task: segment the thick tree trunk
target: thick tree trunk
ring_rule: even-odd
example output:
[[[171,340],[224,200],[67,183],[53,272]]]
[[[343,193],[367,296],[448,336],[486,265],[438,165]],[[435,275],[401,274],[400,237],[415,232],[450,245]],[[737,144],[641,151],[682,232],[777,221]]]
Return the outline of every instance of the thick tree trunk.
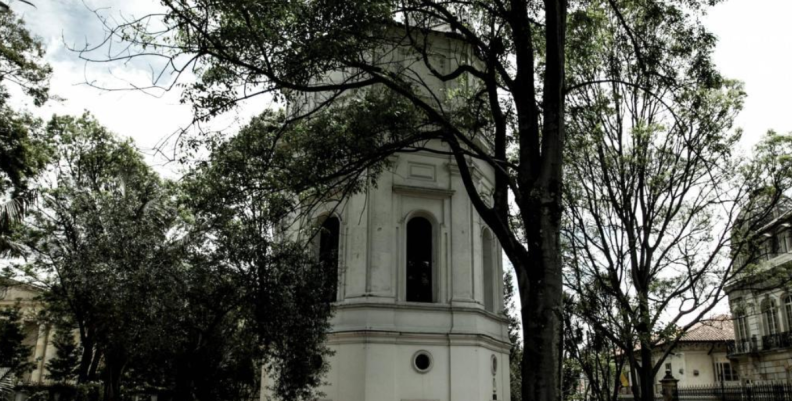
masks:
[[[105,361],[105,365],[102,376],[103,378],[103,387],[104,391],[103,396],[103,401],[121,401],[121,379],[124,369],[125,363],[119,358],[111,358],[108,356]]]
[[[93,354],[93,359],[91,363],[90,368],[88,372],[88,381],[96,381],[97,377],[98,368],[101,361],[102,355],[100,351],[96,350]]]
[[[641,395],[641,401],[654,401],[654,373],[652,358],[652,352],[651,348],[642,345],[641,350],[641,367],[639,371],[640,375]]]
[[[522,310],[524,351],[522,371],[523,400],[538,401],[560,401],[560,388],[559,371],[561,363],[559,350],[561,346],[560,340],[562,297],[561,265],[558,249],[558,231],[547,215],[542,219],[540,234],[542,238],[544,255],[539,252],[532,253],[533,264],[527,268],[527,282],[519,287],[523,305]]]
[[[526,225],[526,235],[528,242],[528,266],[519,266],[526,273],[520,284],[525,352],[523,363],[523,400],[538,401],[560,401],[562,395],[560,375],[561,363],[561,323],[563,318],[562,303],[562,270],[560,246],[560,234],[562,210],[563,152],[565,141],[564,101],[565,63],[565,37],[567,6],[566,0],[545,0],[545,34],[546,66],[544,76],[541,147],[541,158],[538,169],[529,174],[530,185],[523,194],[527,204],[520,208]],[[522,164],[536,161],[521,159]]]
[[[93,354],[94,350],[93,343],[92,341],[86,338],[81,338],[82,351],[77,371],[77,383],[85,383],[91,379],[90,374],[92,362],[94,358]]]
[[[191,368],[191,362],[188,356],[178,358],[177,362],[175,376],[174,400],[179,401],[191,401],[195,399],[193,395],[193,377],[194,373]]]

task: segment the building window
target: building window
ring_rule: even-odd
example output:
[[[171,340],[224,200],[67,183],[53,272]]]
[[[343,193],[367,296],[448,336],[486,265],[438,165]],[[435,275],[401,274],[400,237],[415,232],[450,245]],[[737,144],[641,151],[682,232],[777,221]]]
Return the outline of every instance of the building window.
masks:
[[[407,260],[406,273],[407,277],[406,290],[406,300],[410,302],[424,302],[429,303],[433,301],[433,228],[431,223],[426,218],[420,217],[415,217],[410,220],[407,225]]]
[[[792,332],[792,294],[788,294],[784,299],[784,306],[787,322],[787,330],[788,332]]]
[[[340,222],[337,217],[331,216],[323,221],[319,235],[319,261],[322,266],[327,271],[331,272],[332,288],[332,292],[329,293],[328,298],[330,302],[335,302],[337,298],[338,264],[340,228]]]
[[[737,371],[733,368],[729,362],[719,362],[715,364],[716,372],[716,381],[721,382],[738,381],[739,379]]]
[[[482,247],[483,273],[484,277],[483,281],[484,291],[483,289],[485,311],[495,312],[495,270],[496,272],[494,253],[494,239],[492,234],[489,229],[484,229],[482,237]]]
[[[772,237],[767,237],[763,238],[760,244],[760,253],[761,259],[765,260],[769,260],[774,257],[773,252],[773,247],[774,237],[770,236]]]
[[[792,228],[784,230],[780,235],[779,242],[779,253],[792,253]]]
[[[745,341],[749,340],[750,334],[748,328],[748,322],[746,308],[741,298],[735,299],[733,308],[735,316],[736,329],[737,339]]]
[[[768,298],[762,304],[762,313],[764,318],[765,330],[765,335],[773,335],[779,332],[778,318],[777,309],[778,309],[776,303],[774,299]]]

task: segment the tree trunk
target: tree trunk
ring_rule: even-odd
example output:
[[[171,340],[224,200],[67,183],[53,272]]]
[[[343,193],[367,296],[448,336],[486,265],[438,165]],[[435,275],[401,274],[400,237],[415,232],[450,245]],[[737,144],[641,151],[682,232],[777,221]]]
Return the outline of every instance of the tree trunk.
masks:
[[[546,253],[540,257],[535,257],[539,252],[532,253],[534,263],[527,270],[528,279],[526,284],[520,286],[521,299],[525,300],[522,309],[524,349],[522,372],[523,400],[538,401],[558,401],[560,397],[560,383],[558,374],[561,363],[559,356],[560,342],[560,330],[562,299],[562,286],[560,260],[557,244],[558,237],[551,234],[542,236],[544,244],[542,248]],[[543,233],[557,233],[547,217],[542,219]]]
[[[98,368],[101,361],[102,355],[100,351],[96,350],[93,354],[93,359],[91,363],[90,368],[88,372],[88,381],[96,381],[97,377]]]
[[[174,396],[174,400],[179,401],[190,401],[194,399],[193,394],[193,377],[194,373],[191,368],[190,357],[188,356],[183,356],[178,358],[177,357],[177,362],[175,376]]]
[[[91,367],[93,359],[93,342],[87,338],[81,338],[82,351],[77,371],[77,383],[85,383],[89,381],[91,377],[90,376]]]
[[[538,170],[533,170],[530,186],[526,188],[523,194],[528,206],[521,208],[524,218],[528,243],[528,266],[518,266],[525,274],[520,282],[525,352],[523,362],[523,400],[538,401],[560,401],[562,392],[559,374],[561,363],[560,359],[562,310],[562,268],[560,246],[560,235],[562,211],[563,149],[565,142],[565,123],[564,119],[565,99],[565,35],[567,12],[567,0],[545,0],[545,64],[542,117],[541,156]],[[533,160],[521,160],[521,163],[533,163]]]
[[[103,386],[104,390],[103,397],[103,401],[121,401],[121,396],[120,385],[125,363],[119,358],[114,357],[112,358],[108,355],[105,359],[105,366],[103,370]]]
[[[641,397],[641,401],[654,401],[654,380],[652,356],[652,349],[642,344],[641,351],[641,366],[639,372],[640,373]]]

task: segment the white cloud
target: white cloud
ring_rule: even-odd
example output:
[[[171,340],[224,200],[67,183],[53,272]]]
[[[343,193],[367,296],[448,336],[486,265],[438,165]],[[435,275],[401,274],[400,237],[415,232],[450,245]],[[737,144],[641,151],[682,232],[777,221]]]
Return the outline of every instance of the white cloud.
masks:
[[[98,86],[109,88],[130,88],[132,84],[139,86],[151,85],[153,71],[148,63],[157,63],[156,59],[138,59],[127,63],[87,64],[69,47],[78,48],[99,43],[105,37],[105,28],[94,10],[100,15],[118,21],[142,16],[163,10],[158,2],[147,0],[122,1],[118,0],[34,0],[36,9],[20,2],[11,2],[13,10],[24,19],[31,32],[40,37],[44,43],[47,51],[46,59],[54,69],[50,92],[66,100],[51,101],[41,108],[35,108],[23,97],[17,96],[18,106],[26,108],[41,118],[47,119],[53,114],[67,114],[78,115],[88,110],[104,125],[120,136],[132,138],[147,158],[148,163],[167,176],[177,176],[180,167],[163,156],[155,153],[155,148],[161,148],[172,157],[174,149],[172,140],[162,147],[162,143],[192,122],[191,106],[180,102],[181,92],[177,89],[166,93],[159,92],[157,97],[138,91],[103,91],[85,84],[91,82]],[[235,130],[257,113],[270,106],[267,98],[247,102],[239,111],[215,119],[207,128]],[[191,79],[190,75],[182,77],[182,81]]]

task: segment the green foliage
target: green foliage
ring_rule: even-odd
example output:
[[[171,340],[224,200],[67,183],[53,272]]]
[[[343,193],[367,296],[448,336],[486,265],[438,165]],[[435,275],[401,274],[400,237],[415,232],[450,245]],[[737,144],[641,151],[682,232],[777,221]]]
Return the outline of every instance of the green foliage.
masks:
[[[49,283],[47,315],[60,327],[55,343],[59,355],[49,365],[53,380],[75,380],[79,384],[101,379],[104,400],[115,400],[127,391],[167,391],[181,399],[216,400],[248,399],[258,391],[262,362],[275,379],[275,393],[284,399],[311,399],[326,367],[324,359],[329,353],[325,343],[331,309],[326,299],[336,283],[336,273],[325,271],[301,245],[275,239],[276,225],[292,208],[288,188],[307,185],[275,167],[289,161],[277,152],[266,153],[276,132],[269,116],[262,116],[231,141],[218,142],[208,162],[193,170],[180,185],[160,179],[143,161],[141,156],[129,141],[121,141],[88,114],[79,117],[57,116],[46,124],[46,134],[54,149],[46,180],[39,190],[41,197],[20,237],[31,252],[30,262],[20,267],[25,273]],[[80,345],[74,344],[68,334],[77,333]]]
[[[581,399],[582,395],[578,392],[582,377],[583,372],[580,366],[574,358],[567,358],[569,357],[563,359],[562,372],[562,400],[567,401]]]
[[[6,368],[10,368],[10,374],[19,375],[33,369],[33,364],[29,362],[32,350],[23,343],[26,337],[23,326],[23,317],[19,304],[13,307],[0,309],[0,367]]]
[[[312,179],[310,165],[303,160],[284,157],[287,151],[273,146],[273,136],[284,134],[275,114],[265,114],[257,118],[234,138],[216,145],[209,160],[191,173],[184,183],[186,201],[192,214],[190,218],[195,228],[192,251],[193,265],[235,282],[234,290],[217,292],[227,297],[233,296],[236,304],[246,305],[244,319],[263,346],[259,355],[265,362],[270,376],[276,379],[272,390],[282,399],[311,399],[326,367],[324,359],[329,353],[325,343],[331,309],[327,300],[337,282],[336,272],[326,271],[301,244],[286,242],[275,237],[285,217],[297,210],[294,202]],[[291,177],[281,168],[284,163],[300,163],[308,172],[303,176]],[[306,147],[300,156],[320,159],[328,150]],[[308,141],[301,130],[287,133],[294,141]]]
[[[17,256],[22,253],[20,245],[13,239],[13,230],[22,218],[32,196],[29,190],[29,181],[41,171],[47,159],[47,146],[41,135],[41,121],[23,111],[15,110],[7,104],[10,97],[8,83],[20,87],[25,93],[33,98],[34,104],[41,105],[48,99],[49,81],[52,69],[42,61],[44,53],[41,42],[29,34],[22,21],[9,11],[2,11],[0,15],[0,257],[11,253]]]
[[[44,54],[44,49],[40,40],[31,35],[24,25],[23,21],[17,18],[12,11],[0,12],[0,72],[0,106],[4,107],[9,95],[5,84],[10,83],[18,86],[29,96],[33,99],[35,105],[40,106],[49,98],[49,79],[52,73],[52,68],[42,61]]]
[[[45,126],[56,153],[49,170],[53,180],[40,188],[41,200],[30,214],[33,224],[28,225],[24,234],[25,244],[34,252],[27,268],[31,276],[48,278],[51,290],[46,298],[55,310],[68,313],[67,318],[79,329],[81,345],[90,352],[83,352],[76,374],[79,383],[94,377],[98,359],[102,357],[105,373],[123,368],[140,356],[155,352],[160,340],[168,335],[159,318],[169,306],[179,302],[177,289],[178,253],[172,252],[168,235],[179,217],[171,184],[162,181],[146,166],[137,150],[127,141],[120,141],[87,113],[81,117],[56,116]],[[106,395],[112,390],[117,392],[120,376],[105,375]]]
[[[6,106],[0,106],[0,256],[13,255],[18,256],[23,254],[23,250],[14,237],[26,210],[34,198],[34,194],[30,187],[30,183],[44,167],[50,152],[43,133],[41,121],[26,113],[19,113]]]
[[[2,180],[0,180],[0,193],[6,194],[10,189],[17,193],[24,191],[28,186],[30,179],[36,176],[39,171],[44,167],[47,161],[48,151],[43,137],[42,122],[26,113],[18,113],[7,107],[1,107],[0,112],[0,161],[0,172],[2,172]]]
[[[77,379],[77,372],[79,364],[80,350],[75,338],[75,333],[73,328],[66,326],[57,326],[52,344],[56,351],[55,356],[47,362],[47,370],[49,375],[49,379],[59,382],[69,382]]]
[[[98,383],[84,384],[72,384],[57,383],[53,384],[23,384],[15,387],[15,391],[20,394],[24,394],[28,397],[27,400],[34,401],[43,401],[56,399],[64,401],[98,401],[101,399],[102,389]]]

